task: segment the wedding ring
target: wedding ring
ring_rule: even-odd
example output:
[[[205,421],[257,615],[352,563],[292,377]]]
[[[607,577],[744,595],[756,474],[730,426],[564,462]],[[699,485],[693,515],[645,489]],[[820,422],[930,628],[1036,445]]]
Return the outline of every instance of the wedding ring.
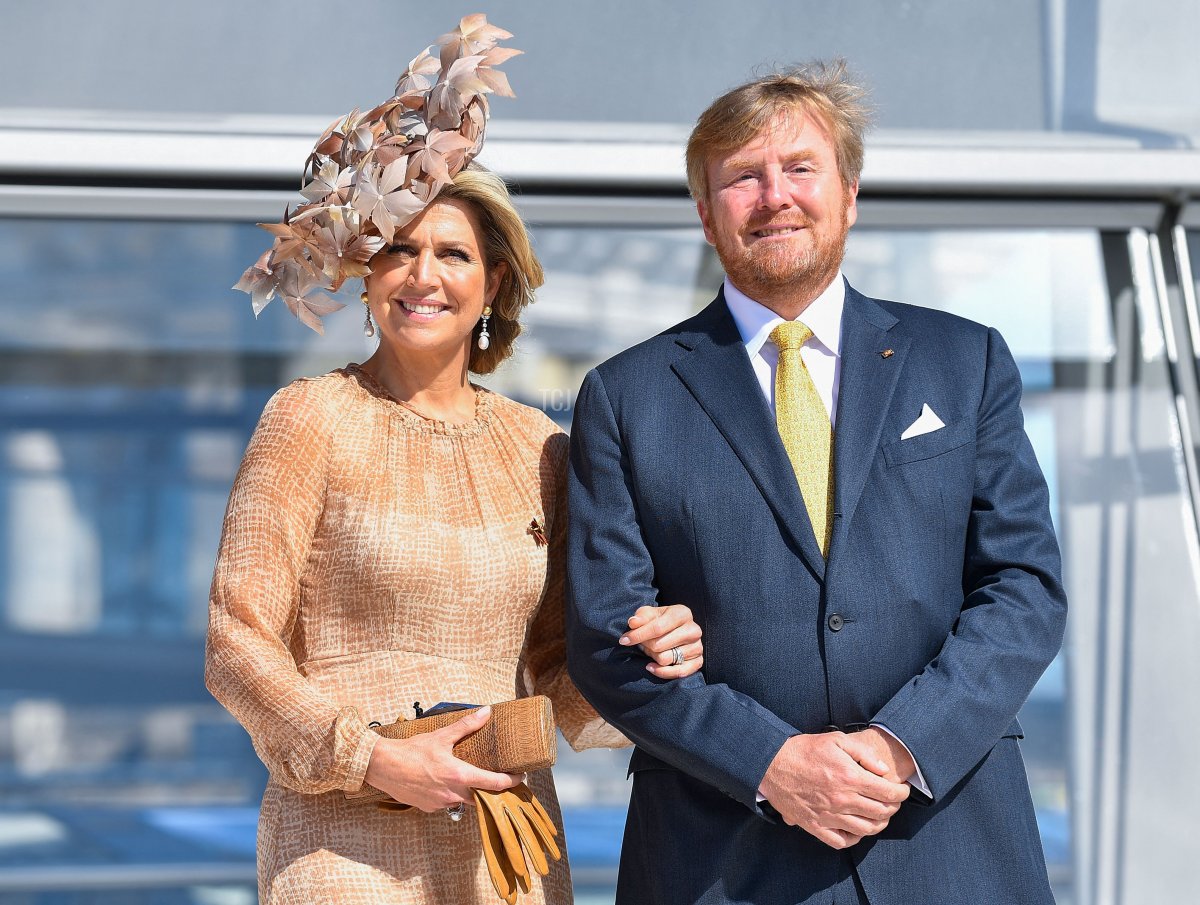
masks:
[[[462,819],[464,811],[464,806],[461,802],[456,805],[446,809],[448,815],[452,821],[457,822]]]
[[[677,666],[683,663],[685,658],[680,647],[677,646],[671,649],[672,659],[671,666]]]

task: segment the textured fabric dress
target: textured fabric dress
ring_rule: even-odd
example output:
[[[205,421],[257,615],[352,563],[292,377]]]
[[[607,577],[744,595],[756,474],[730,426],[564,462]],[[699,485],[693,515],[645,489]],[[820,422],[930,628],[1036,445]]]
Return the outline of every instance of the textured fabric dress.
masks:
[[[211,692],[245,726],[270,773],[257,832],[261,903],[490,903],[498,901],[486,869],[473,807],[456,824],[444,812],[384,811],[344,796],[360,789],[376,736],[367,724],[414,716],[413,702],[491,703],[537,693],[550,695],[559,727],[574,748],[626,744],[582,699],[566,675],[563,633],[566,437],[543,413],[479,388],[474,419],[460,426],[427,419],[395,400],[367,373],[353,365],[320,377],[296,381],[276,394],[265,409],[238,473],[226,515],[211,595],[205,679]],[[564,858],[523,902],[570,903],[570,877]],[[549,770],[529,777],[530,786],[562,828]],[[528,529],[533,518],[545,529],[546,546]]]

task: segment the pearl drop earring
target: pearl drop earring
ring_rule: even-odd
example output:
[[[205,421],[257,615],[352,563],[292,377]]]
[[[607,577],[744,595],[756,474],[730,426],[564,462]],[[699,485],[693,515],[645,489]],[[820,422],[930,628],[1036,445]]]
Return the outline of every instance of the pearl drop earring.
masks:
[[[490,345],[490,339],[488,331],[488,321],[492,311],[491,306],[485,306],[482,313],[481,330],[477,340],[477,347],[481,350],[487,350]]]
[[[368,303],[368,293],[364,290],[360,295],[360,299],[366,311],[363,332],[367,338],[375,337],[376,329],[372,321],[370,309]]]

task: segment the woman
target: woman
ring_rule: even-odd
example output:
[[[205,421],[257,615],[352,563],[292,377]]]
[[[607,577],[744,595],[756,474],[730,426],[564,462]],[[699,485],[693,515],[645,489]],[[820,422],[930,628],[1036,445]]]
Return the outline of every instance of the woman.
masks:
[[[562,619],[566,436],[543,414],[469,383],[468,372],[489,373],[507,356],[520,329],[517,317],[541,281],[541,271],[502,181],[484,170],[461,170],[417,216],[395,230],[370,260],[363,299],[379,332],[379,350],[366,362],[286,386],[269,402],[244,458],[227,511],[211,598],[206,677],[211,692],[245,725],[270,772],[259,825],[259,877],[261,902],[493,902],[495,898],[472,808],[457,822],[442,810],[471,800],[470,788],[507,789],[523,778],[481,771],[452,757],[452,744],[488,719],[486,709],[442,730],[408,740],[380,739],[367,724],[414,716],[414,702],[460,701],[487,704],[541,692],[551,697],[559,727],[573,747],[626,744],[580,697],[565,672]],[[701,666],[699,630],[683,606],[636,613],[626,640],[656,653],[648,668],[667,679],[692,673]],[[564,861],[533,885],[530,902],[570,902],[570,879]],[[386,811],[350,799],[366,782],[413,808]],[[549,770],[530,775],[527,782],[561,827]]]

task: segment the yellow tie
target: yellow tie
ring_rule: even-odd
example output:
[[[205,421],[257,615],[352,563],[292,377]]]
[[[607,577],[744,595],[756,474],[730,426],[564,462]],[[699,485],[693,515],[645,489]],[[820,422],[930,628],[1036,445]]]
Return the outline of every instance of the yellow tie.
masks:
[[[779,349],[775,383],[775,397],[777,426],[796,475],[817,541],[823,555],[827,554],[830,531],[829,510],[833,494],[833,472],[831,459],[832,431],[828,412],[801,357],[801,349],[814,334],[801,322],[784,322],[771,331],[770,338]]]

